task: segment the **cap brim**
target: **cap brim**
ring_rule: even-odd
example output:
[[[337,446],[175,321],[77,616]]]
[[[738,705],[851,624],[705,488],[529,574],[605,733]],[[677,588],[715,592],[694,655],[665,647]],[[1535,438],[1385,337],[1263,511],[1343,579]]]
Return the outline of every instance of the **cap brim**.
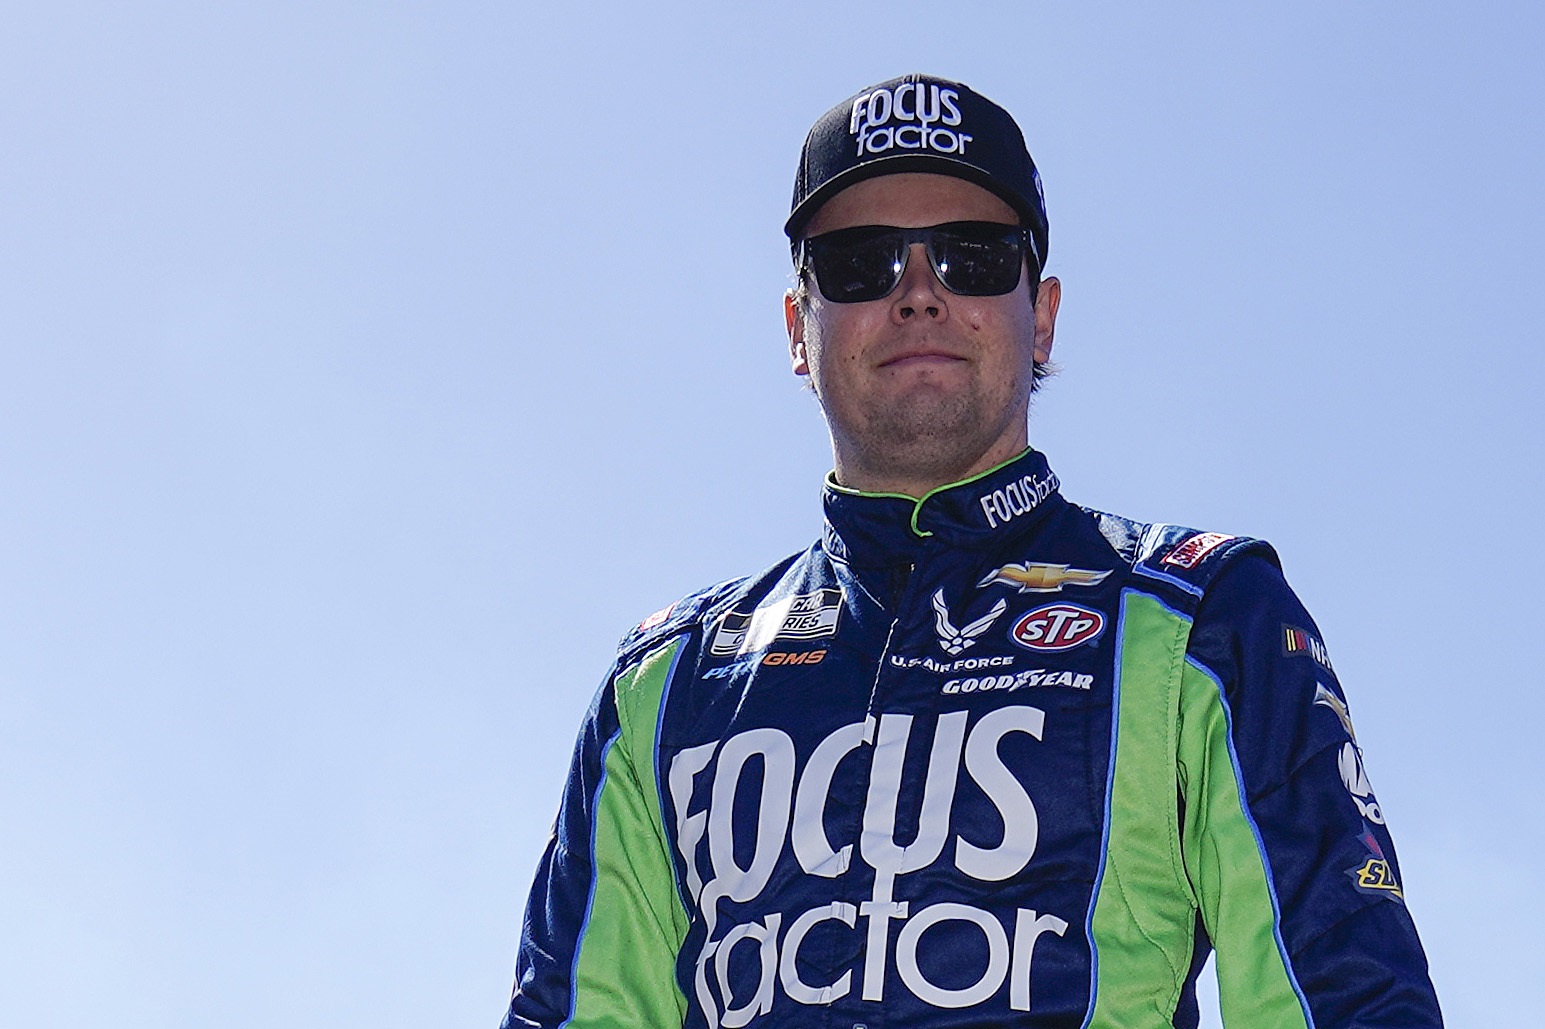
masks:
[[[1020,199],[996,183],[991,176],[969,163],[938,154],[900,154],[867,161],[836,175],[804,199],[792,212],[785,225],[785,232],[791,243],[799,238],[804,228],[823,204],[839,192],[862,181],[884,175],[911,172],[935,173],[963,179],[987,189],[1015,209],[1026,225],[1039,224],[1038,211],[1025,206]]]

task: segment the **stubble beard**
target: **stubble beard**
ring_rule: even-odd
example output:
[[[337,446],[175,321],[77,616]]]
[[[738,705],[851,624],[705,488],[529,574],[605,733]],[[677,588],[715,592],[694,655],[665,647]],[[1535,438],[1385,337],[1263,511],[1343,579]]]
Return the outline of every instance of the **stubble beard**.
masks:
[[[842,421],[852,423],[839,426],[828,409],[827,414],[835,448],[844,467],[862,474],[866,480],[933,486],[954,482],[980,470],[984,458],[1010,433],[1012,420],[1025,418],[1020,404],[1011,402],[1007,411],[994,411],[998,404],[984,396],[979,382],[967,390],[950,394],[924,383],[907,395],[889,400],[874,400]],[[1022,383],[1011,383],[1011,396],[1029,395]]]

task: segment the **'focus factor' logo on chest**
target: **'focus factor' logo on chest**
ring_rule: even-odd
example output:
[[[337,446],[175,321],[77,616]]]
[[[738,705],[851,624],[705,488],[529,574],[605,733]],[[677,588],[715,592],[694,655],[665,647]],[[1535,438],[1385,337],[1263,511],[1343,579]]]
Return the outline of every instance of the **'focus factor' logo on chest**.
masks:
[[[972,1024],[1011,1024],[1013,1012],[1036,1011],[1032,983],[1036,954],[1083,946],[1064,937],[1073,923],[1055,913],[1001,899],[995,885],[1014,882],[1031,865],[1040,841],[1040,816],[1029,785],[1021,778],[1044,742],[1048,719],[1041,708],[1013,703],[973,718],[964,710],[927,717],[890,711],[834,728],[809,750],[780,728],[757,727],[677,752],[670,760],[667,780],[676,846],[702,926],[691,991],[708,1029],[740,1029],[771,1013],[781,1025],[822,1021],[819,1009],[845,997],[898,1007],[911,999],[930,1008],[956,1010],[991,1004]],[[847,806],[853,782],[867,783],[861,807],[833,840],[826,812],[838,799]],[[904,882],[913,874],[929,878],[939,897]],[[926,769],[906,761],[908,751],[928,754]],[[947,1024],[957,1020],[940,1015],[906,1024]],[[947,899],[964,894],[975,903]]]
[[[861,95],[854,100],[850,116],[850,133],[855,137],[858,157],[892,151],[931,151],[944,154],[964,154],[973,137],[959,129],[962,120],[957,90],[923,82],[905,82],[890,89],[883,88]]]
[[[743,654],[766,648],[777,639],[811,640],[835,636],[841,609],[842,595],[839,589],[824,588],[808,593],[793,595],[765,603],[748,613],[733,610],[725,614],[716,628],[710,644],[710,653],[716,656]]]

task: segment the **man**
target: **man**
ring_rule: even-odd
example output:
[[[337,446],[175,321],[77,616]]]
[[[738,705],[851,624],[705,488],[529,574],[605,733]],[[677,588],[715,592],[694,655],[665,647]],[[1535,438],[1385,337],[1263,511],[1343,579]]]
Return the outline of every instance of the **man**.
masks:
[[[822,117],[806,141],[787,227],[800,280],[784,304],[794,373],[808,376],[830,427],[834,457],[821,540],[763,573],[694,593],[630,631],[589,713],[527,914],[508,1026],[724,1027],[1195,1026],[1195,979],[1212,945],[1229,1026],[1410,1027],[1441,1025],[1383,816],[1366,776],[1343,693],[1316,629],[1261,541],[1093,513],[1065,501],[1042,455],[1027,447],[1027,404],[1051,352],[1061,284],[1042,276],[1049,237],[1039,179],[1012,117],[961,83],[910,75],[865,90]]]

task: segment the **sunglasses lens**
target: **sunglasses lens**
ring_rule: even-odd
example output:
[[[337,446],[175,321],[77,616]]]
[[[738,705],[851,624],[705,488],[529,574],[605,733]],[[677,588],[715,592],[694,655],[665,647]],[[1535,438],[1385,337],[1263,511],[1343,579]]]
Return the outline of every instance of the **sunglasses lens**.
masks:
[[[900,283],[912,242],[925,243],[931,264],[945,288],[958,295],[983,296],[1007,294],[1018,285],[1025,255],[1024,230],[1016,226],[987,222],[955,222],[924,229],[906,229],[884,226],[860,226],[831,232],[804,240],[805,254],[823,297],[835,303],[854,303],[882,299]]]
[[[929,249],[931,258],[942,282],[950,291],[961,295],[980,296],[999,295],[1010,292],[1018,285],[1024,254],[1019,231],[1011,227],[982,223],[957,223],[935,228]]]
[[[881,227],[864,226],[829,233],[807,241],[808,254],[822,295],[833,302],[848,303],[878,299],[887,295],[899,281],[905,258],[899,234],[894,230]]]

